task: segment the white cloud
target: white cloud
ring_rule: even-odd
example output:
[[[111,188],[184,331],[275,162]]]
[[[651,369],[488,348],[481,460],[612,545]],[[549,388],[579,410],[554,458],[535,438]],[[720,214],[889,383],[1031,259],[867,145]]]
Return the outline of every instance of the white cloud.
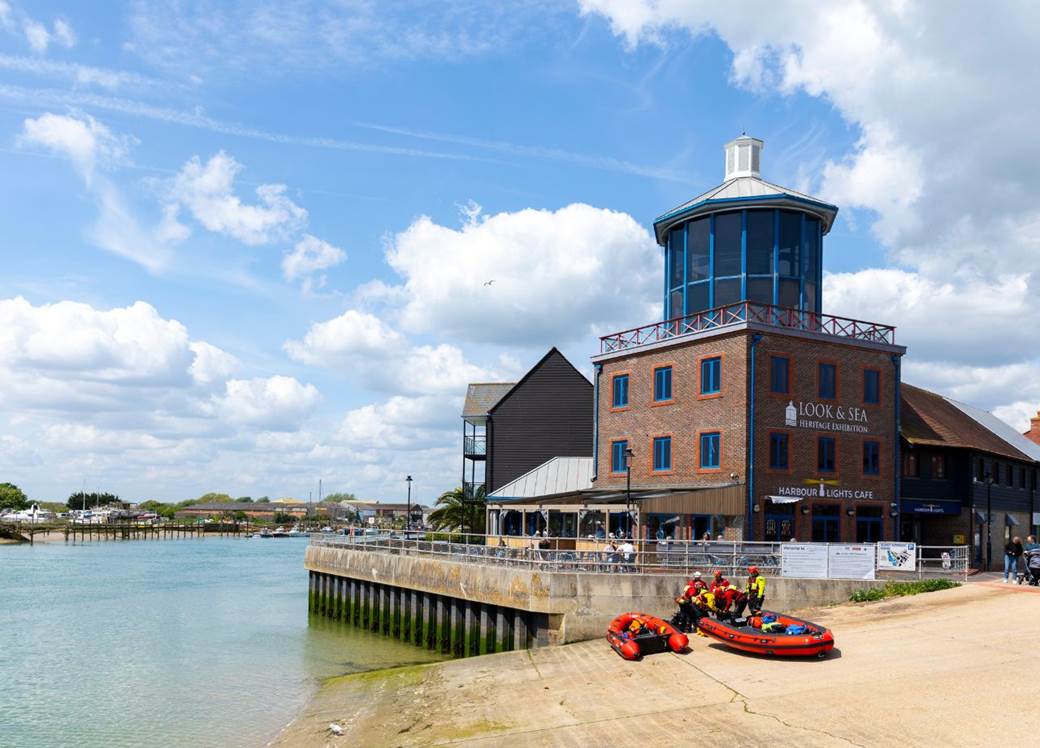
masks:
[[[294,359],[306,364],[331,366],[349,364],[360,358],[375,356],[385,356],[402,347],[406,341],[403,336],[374,315],[356,310],[349,310],[335,318],[312,325],[301,341],[287,341],[284,346],[287,353]]]
[[[46,113],[36,118],[27,118],[23,123],[23,129],[19,140],[22,145],[36,145],[67,157],[76,165],[89,184],[92,178],[95,168],[100,165],[106,166],[114,164],[124,159],[133,140],[114,135],[108,127],[86,114],[61,115],[52,113]]]
[[[228,379],[237,368],[239,363],[236,357],[217,347],[204,341],[196,341],[188,344],[195,357],[189,369],[193,380],[200,385],[208,385]]]
[[[291,281],[303,278],[310,282],[309,276],[334,266],[346,260],[347,256],[344,251],[310,234],[305,234],[301,240],[297,242],[293,249],[284,256],[282,262],[282,269],[285,279]],[[320,276],[316,285],[320,286],[324,285],[324,276]]]
[[[296,429],[316,405],[320,398],[318,389],[310,384],[304,384],[292,377],[277,375],[267,378],[255,378],[247,380],[233,379],[226,382],[225,392],[220,396],[214,396],[213,402],[217,416],[227,419],[233,423],[279,431],[290,431]]]
[[[85,232],[88,239],[97,246],[140,265],[152,273],[158,273],[166,269],[172,257],[172,253],[167,242],[175,238],[171,233],[143,228],[128,205],[121,191],[107,180],[98,180],[95,193],[99,213],[97,219]]]
[[[287,238],[305,225],[307,220],[307,211],[285,196],[286,186],[278,184],[263,184],[256,188],[257,204],[245,204],[234,192],[234,179],[244,167],[226,152],[220,151],[203,164],[197,156],[188,161],[174,179],[170,191],[171,204],[184,206],[207,230],[224,234],[250,245],[266,244]]]
[[[344,418],[339,430],[339,436],[351,444],[370,449],[401,449],[420,450],[429,448],[433,444],[446,444],[452,441],[453,433],[445,426],[458,416],[462,405],[460,397],[426,396],[411,397],[393,396],[383,403],[366,405],[348,412]]]
[[[380,296],[390,295],[402,300],[399,316],[402,327],[409,332],[436,332],[438,336],[505,345],[532,345],[539,347],[585,339],[606,328],[628,327],[633,319],[657,319],[661,313],[659,304],[647,302],[659,295],[661,265],[659,248],[648,232],[627,214],[575,203],[555,211],[530,209],[484,217],[475,216],[457,229],[439,225],[424,216],[391,238],[386,261],[404,279],[401,287],[377,290]]]
[[[67,48],[72,48],[76,42],[76,37],[70,25],[62,19],[56,19],[50,31],[44,23],[25,16],[22,23],[24,35],[31,49],[38,54],[44,54],[52,42]],[[9,11],[2,17],[6,18]]]

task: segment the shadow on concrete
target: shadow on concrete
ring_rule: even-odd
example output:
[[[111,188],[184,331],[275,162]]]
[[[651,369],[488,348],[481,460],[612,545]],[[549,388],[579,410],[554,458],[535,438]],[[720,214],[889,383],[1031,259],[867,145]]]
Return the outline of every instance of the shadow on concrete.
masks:
[[[841,659],[842,655],[841,649],[836,647],[829,652],[825,657],[821,658],[814,656],[803,657],[781,656],[774,656],[749,652],[729,647],[719,642],[712,642],[707,646],[711,649],[725,652],[731,655],[758,660],[778,660],[789,661],[793,663],[814,663],[825,662],[833,660]]]

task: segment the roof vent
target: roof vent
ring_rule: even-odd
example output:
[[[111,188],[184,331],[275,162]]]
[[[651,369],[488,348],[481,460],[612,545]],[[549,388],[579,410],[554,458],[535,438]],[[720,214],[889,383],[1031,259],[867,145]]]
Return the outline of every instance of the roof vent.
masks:
[[[727,143],[725,147],[726,160],[725,181],[740,177],[760,177],[760,170],[761,152],[764,146],[763,141],[746,135],[741,136]]]

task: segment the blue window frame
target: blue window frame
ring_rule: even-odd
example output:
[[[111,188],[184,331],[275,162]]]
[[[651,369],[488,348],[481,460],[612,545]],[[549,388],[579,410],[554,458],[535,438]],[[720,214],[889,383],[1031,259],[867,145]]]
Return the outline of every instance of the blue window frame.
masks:
[[[789,370],[790,366],[789,359],[785,357],[773,356],[770,360],[770,386],[771,392],[776,393],[789,394],[790,386]]]
[[[671,437],[655,437],[653,441],[653,467],[654,471],[666,471],[671,470]]]
[[[880,443],[876,441],[865,441],[863,444],[863,473],[866,475],[880,475]]]
[[[837,374],[836,365],[827,363],[820,363],[818,367],[818,381],[819,397],[822,399],[835,399],[837,391]]]
[[[701,376],[700,391],[702,395],[718,394],[721,390],[721,369],[722,361],[721,357],[704,358],[701,362]]]
[[[832,437],[818,437],[818,470],[822,473],[831,473],[835,472],[836,464],[836,440]]]
[[[672,367],[668,366],[654,369],[654,401],[659,402],[672,400]]]
[[[702,433],[699,440],[700,452],[699,464],[701,469],[718,469],[720,466],[720,435],[718,432]]]
[[[772,433],[770,436],[770,469],[785,470],[789,469],[788,446],[788,435],[785,433]]]
[[[611,471],[615,473],[620,473],[625,471],[626,467],[626,451],[629,443],[625,440],[611,442]]]
[[[625,374],[623,375],[618,375],[613,378],[612,389],[612,406],[616,408],[624,407],[629,404],[629,375]]]
[[[864,371],[864,390],[863,397],[864,403],[871,404],[876,404],[880,403],[880,371],[876,370],[868,369]]]

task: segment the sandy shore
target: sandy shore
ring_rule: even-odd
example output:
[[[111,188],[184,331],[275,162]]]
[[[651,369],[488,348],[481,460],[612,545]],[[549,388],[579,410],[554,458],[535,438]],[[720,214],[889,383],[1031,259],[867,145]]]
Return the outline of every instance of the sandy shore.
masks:
[[[807,746],[855,745],[946,746],[1032,744],[1040,728],[1040,718],[1031,706],[1028,685],[1040,665],[1036,642],[1040,637],[1040,589],[977,582],[954,590],[877,603],[805,611],[808,617],[833,628],[839,649],[825,661],[780,661],[733,653],[710,639],[693,637],[692,651],[684,655],[662,654],[634,664],[617,657],[603,640],[347,676],[327,682],[303,712],[277,739],[278,746],[406,746],[456,743],[521,746],[647,746],[684,738],[699,743],[773,744]],[[342,737],[330,733],[331,722],[342,727]]]
[[[56,530],[45,533],[39,533],[34,536],[33,541],[35,543],[65,542],[64,531]],[[4,538],[0,538],[0,545],[19,545],[19,541]]]

